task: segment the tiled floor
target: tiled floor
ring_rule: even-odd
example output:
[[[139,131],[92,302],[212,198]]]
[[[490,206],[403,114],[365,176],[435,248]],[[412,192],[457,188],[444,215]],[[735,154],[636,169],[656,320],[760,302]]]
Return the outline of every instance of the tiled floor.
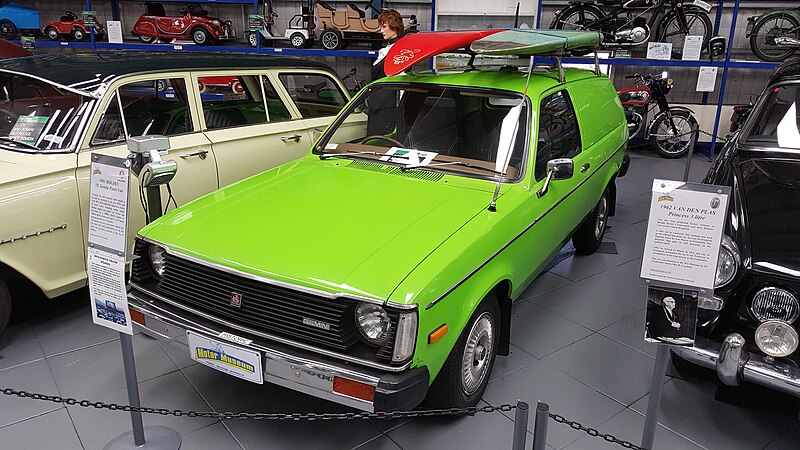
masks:
[[[619,181],[618,208],[605,240],[616,243],[617,254],[604,253],[574,258],[566,247],[559,262],[532,284],[513,308],[512,355],[499,358],[482,404],[500,405],[521,399],[533,404],[538,400],[549,403],[552,412],[638,444],[643,426],[655,347],[643,342],[644,289],[636,284],[646,225],[649,189],[653,177],[681,179],[684,162],[660,159],[649,153],[634,151],[630,173]],[[424,418],[392,421],[308,422],[219,421],[209,419],[144,415],[145,424],[170,426],[182,435],[183,449],[434,449],[510,449],[514,413],[495,413],[456,418]],[[0,386],[95,401],[127,403],[117,334],[91,324],[85,292],[69,295],[79,307],[44,315],[13,326],[0,342]],[[800,449],[800,428],[794,403],[763,390],[745,391],[751,399],[737,406],[715,400],[713,376],[682,379],[671,368],[664,389],[655,449]],[[137,334],[134,339],[142,405],[167,409],[270,412],[341,412],[349,409],[275,386],[250,384],[193,363],[186,353]],[[131,428],[128,413],[67,406],[0,395],[0,449],[101,449],[113,438]],[[548,447],[558,449],[613,449],[617,446],[550,421]],[[693,179],[698,179],[710,166],[705,156],[693,158]]]

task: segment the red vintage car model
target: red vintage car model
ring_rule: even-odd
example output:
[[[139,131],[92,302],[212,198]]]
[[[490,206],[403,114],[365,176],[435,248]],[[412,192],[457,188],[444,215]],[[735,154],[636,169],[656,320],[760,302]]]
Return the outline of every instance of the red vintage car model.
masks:
[[[146,14],[139,17],[131,33],[139,38],[142,42],[149,43],[159,40],[167,42],[173,39],[191,39],[196,45],[210,45],[227,40],[235,39],[235,33],[231,26],[231,22],[208,16],[208,12],[196,4],[190,4],[179,10],[181,17],[167,17],[163,5],[156,3],[146,2]]]
[[[61,16],[60,21],[54,21],[45,26],[41,31],[50,39],[56,41],[62,38],[71,39],[78,41],[82,41],[88,38],[90,34],[89,27],[84,24],[83,20],[79,20],[77,15],[70,11],[66,11],[65,15]],[[95,36],[97,40],[104,35],[105,31],[99,22],[95,27]]]

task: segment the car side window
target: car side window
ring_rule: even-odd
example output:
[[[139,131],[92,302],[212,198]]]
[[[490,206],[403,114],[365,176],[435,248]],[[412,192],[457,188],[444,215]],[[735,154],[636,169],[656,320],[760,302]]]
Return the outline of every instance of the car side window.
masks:
[[[256,75],[238,76],[226,75],[222,76],[207,76],[198,78],[198,88],[201,95],[202,107],[207,129],[211,130],[250,125],[263,124],[268,122],[267,115],[262,97],[262,91],[260,85],[260,76]]]
[[[90,143],[91,146],[99,145],[103,145],[111,143],[121,142],[125,139],[122,121],[122,116],[120,112],[118,99],[115,93],[106,108],[105,112],[101,116],[94,134]]]
[[[291,115],[284,102],[279,96],[271,82],[266,77],[262,77],[265,98],[267,106],[268,118],[269,122],[281,122],[291,120]]]
[[[117,92],[122,106],[122,114],[128,136],[157,135],[171,136],[193,131],[193,126],[188,101],[185,81],[180,78],[172,78],[129,83],[119,88]]]
[[[572,158],[581,152],[580,136],[576,116],[567,92],[563,90],[545,97],[541,102],[539,124],[537,139],[536,161],[534,173],[537,180],[544,178],[546,174],[546,165],[549,160],[560,158]]]
[[[310,118],[336,115],[343,106],[347,103],[348,99],[331,77],[319,74],[303,73],[283,73],[278,76],[281,82],[290,95],[301,114],[303,118]]]

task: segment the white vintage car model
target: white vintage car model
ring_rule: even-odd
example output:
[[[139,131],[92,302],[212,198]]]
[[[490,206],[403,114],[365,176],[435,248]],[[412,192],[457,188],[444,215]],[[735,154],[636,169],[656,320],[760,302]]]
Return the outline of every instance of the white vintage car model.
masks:
[[[0,273],[0,334],[6,328],[11,312],[14,296],[16,280],[29,280],[51,298],[86,285],[86,245],[89,166],[92,152],[121,157],[127,156],[126,136],[163,135],[170,137],[169,158],[178,162],[178,173],[170,187],[178,206],[223,186],[300,157],[309,151],[313,139],[349,99],[349,94],[333,71],[324,64],[307,60],[250,56],[193,54],[137,54],[135,59],[121,55],[42,55],[0,62]],[[131,183],[130,239],[145,224],[137,183]],[[364,128],[364,124],[354,121],[351,126]]]

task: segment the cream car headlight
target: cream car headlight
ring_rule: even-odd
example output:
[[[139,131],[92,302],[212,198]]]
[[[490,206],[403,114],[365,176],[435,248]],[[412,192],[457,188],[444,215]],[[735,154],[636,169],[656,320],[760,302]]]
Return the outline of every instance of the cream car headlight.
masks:
[[[737,245],[729,236],[723,235],[719,252],[714,287],[718,288],[723,286],[730,282],[736,275],[740,261],[740,257]]]
[[[777,357],[784,357],[790,355],[797,349],[798,343],[798,333],[792,326],[785,322],[777,320],[770,320],[763,323],[756,329],[755,336],[755,340],[757,345],[761,351],[770,356]]]
[[[357,307],[355,313],[356,322],[363,337],[369,342],[375,345],[382,346],[387,342],[391,326],[391,322],[388,315],[383,307],[377,304],[371,303],[360,303]]]
[[[789,323],[793,323],[797,319],[800,314],[800,305],[797,298],[793,294],[786,290],[775,287],[765,287],[756,292],[751,303],[750,310],[754,317],[762,322],[770,320],[779,320]]]
[[[158,277],[163,276],[165,265],[165,260],[166,250],[162,247],[154,244],[150,244],[148,251],[149,258],[151,267]]]

